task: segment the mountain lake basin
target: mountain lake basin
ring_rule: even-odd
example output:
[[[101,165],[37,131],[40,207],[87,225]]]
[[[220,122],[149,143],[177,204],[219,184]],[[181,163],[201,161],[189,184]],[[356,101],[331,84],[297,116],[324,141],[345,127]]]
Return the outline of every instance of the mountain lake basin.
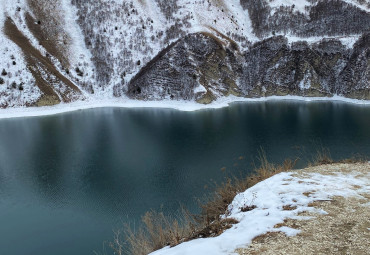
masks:
[[[182,205],[194,212],[199,211],[196,200],[211,191],[213,182],[219,183],[228,175],[249,174],[258,163],[258,153],[262,148],[272,163],[282,163],[286,158],[299,159],[296,167],[305,167],[320,148],[327,148],[335,161],[358,155],[370,157],[370,106],[331,101],[320,102],[270,101],[233,103],[229,107],[186,112],[171,109],[143,108],[97,108],[39,117],[29,117],[0,120],[0,254],[15,255],[33,254],[44,255],[63,255],[68,254],[89,255],[106,250],[106,254],[111,254],[107,244],[113,237],[113,231],[128,223],[138,226],[142,215],[150,209],[161,210],[167,214],[174,214]]]

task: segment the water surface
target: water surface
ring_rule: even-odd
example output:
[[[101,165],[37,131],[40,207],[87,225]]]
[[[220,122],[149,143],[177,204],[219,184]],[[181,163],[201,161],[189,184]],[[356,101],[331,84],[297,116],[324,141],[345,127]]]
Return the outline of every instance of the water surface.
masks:
[[[103,241],[112,239],[112,230],[122,222],[138,222],[142,214],[150,208],[158,209],[162,206],[165,212],[175,212],[181,203],[196,212],[195,197],[199,197],[209,191],[205,188],[214,180],[219,181],[228,173],[248,173],[253,167],[251,162],[256,160],[258,149],[262,147],[272,162],[280,163],[286,158],[300,157],[302,167],[321,146],[329,148],[334,159],[346,158],[358,153],[366,156],[370,156],[370,107],[334,102],[303,103],[299,102],[271,102],[237,103],[227,108],[192,112],[183,112],[167,109],[139,109],[105,108],[78,111],[51,116],[0,120],[0,254],[14,255],[29,254],[48,255],[71,254],[86,255],[103,249]]]

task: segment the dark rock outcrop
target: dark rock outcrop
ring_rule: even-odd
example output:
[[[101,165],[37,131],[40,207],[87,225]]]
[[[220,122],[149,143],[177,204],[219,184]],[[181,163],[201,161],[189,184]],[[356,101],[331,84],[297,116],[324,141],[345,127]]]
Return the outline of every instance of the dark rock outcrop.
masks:
[[[254,32],[257,36],[262,37],[274,33],[291,34],[303,37],[316,36],[336,36],[354,34],[359,34],[370,30],[370,14],[367,12],[358,8],[354,5],[341,0],[311,0],[314,4],[306,7],[307,15],[296,11],[296,6],[281,6],[273,11],[267,0],[240,0],[241,6],[249,12]]]
[[[344,69],[340,73],[338,81],[336,85],[342,94],[347,97],[363,99],[370,99],[370,32],[361,37],[354,46],[352,53]]]
[[[236,56],[229,48],[225,48],[225,43],[211,34],[203,33],[189,34],[184,38],[174,43],[164,50],[139,72],[131,81],[128,85],[128,90],[127,94],[132,98],[144,100],[180,99],[191,100],[195,99],[200,102],[209,102],[215,99],[216,95],[227,95],[231,93],[237,93],[237,87],[233,77],[237,71],[232,68],[237,65]],[[207,91],[193,91],[201,84]]]
[[[354,46],[352,50],[346,48],[339,40],[329,39],[310,45],[303,41],[289,44],[285,37],[279,36],[268,38],[251,46],[247,52],[242,53],[209,34],[201,33],[189,35],[168,47],[139,72],[129,84],[127,93],[129,97],[142,100],[182,99],[187,100],[194,99],[202,103],[208,103],[220,96],[226,96],[230,94],[246,97],[255,97],[275,95],[324,96],[341,95],[356,98],[369,99],[369,71],[370,67],[369,46],[369,34],[365,34]],[[206,90],[199,92],[194,91],[200,83]]]

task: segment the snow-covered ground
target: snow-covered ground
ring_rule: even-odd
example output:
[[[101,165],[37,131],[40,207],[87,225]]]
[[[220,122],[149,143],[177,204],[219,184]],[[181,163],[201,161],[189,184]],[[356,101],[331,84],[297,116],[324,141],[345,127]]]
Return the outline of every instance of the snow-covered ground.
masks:
[[[214,255],[223,254],[233,254],[235,249],[245,247],[251,242],[253,238],[266,233],[279,231],[284,233],[288,236],[294,236],[301,231],[287,227],[274,228],[275,224],[283,223],[284,219],[310,220],[312,217],[297,216],[301,212],[314,212],[318,214],[327,214],[324,210],[308,206],[311,202],[322,200],[330,200],[333,196],[350,197],[363,197],[359,194],[370,194],[370,173],[363,174],[355,171],[350,172],[336,172],[326,175],[314,172],[308,172],[303,175],[297,175],[293,172],[285,173],[281,173],[259,183],[242,193],[238,194],[228,208],[229,213],[223,217],[238,219],[239,223],[226,231],[218,237],[193,240],[179,245],[172,248],[167,247],[150,254],[155,255],[185,255],[210,254]],[[256,208],[247,212],[242,212],[241,208],[254,205]],[[295,210],[284,210],[283,206],[288,206]]]
[[[69,103],[62,103],[54,106],[34,107],[24,107],[0,109],[0,119],[11,118],[28,117],[52,115],[86,109],[110,107],[125,108],[162,108],[173,109],[183,111],[194,111],[206,109],[217,109],[227,107],[232,103],[239,102],[255,102],[278,101],[288,100],[293,101],[309,102],[326,101],[341,102],[366,106],[370,106],[370,100],[363,100],[351,99],[339,96],[327,97],[312,97],[290,96],[275,96],[256,98],[244,98],[231,95],[231,96],[219,98],[210,104],[205,105],[197,103],[193,101],[176,101],[172,100],[152,101],[143,101],[119,98],[110,98],[101,99],[91,98],[84,101],[80,101]]]

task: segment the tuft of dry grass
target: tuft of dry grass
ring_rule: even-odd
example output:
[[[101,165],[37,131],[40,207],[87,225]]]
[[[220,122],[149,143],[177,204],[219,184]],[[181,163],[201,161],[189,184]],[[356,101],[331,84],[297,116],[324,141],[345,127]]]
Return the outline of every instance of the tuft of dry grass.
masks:
[[[350,158],[342,160],[341,160],[337,163],[348,163],[346,164],[351,163],[351,164],[354,163],[365,163],[370,161],[370,158],[367,156],[365,156],[360,154],[356,154]]]
[[[232,202],[234,198],[238,193],[243,192],[250,187],[261,181],[281,172],[293,169],[297,160],[285,160],[283,164],[277,165],[270,163],[267,158],[265,153],[262,149],[259,154],[258,159],[260,166],[256,168],[253,174],[243,178],[230,177],[220,184],[215,183],[214,191],[206,197],[200,202],[201,212],[199,215],[193,215],[183,208],[180,214],[175,217],[165,215],[161,212],[149,211],[142,218],[142,224],[137,230],[129,225],[125,225],[124,231],[116,231],[114,241],[109,245],[117,255],[125,254],[140,255],[144,255],[167,246],[175,246],[183,242],[198,238],[202,238],[218,236],[238,222],[237,220],[230,218],[221,218],[221,215],[227,214],[228,205]],[[251,204],[245,208],[241,208],[241,210],[252,210],[256,207]]]
[[[224,182],[219,185],[216,185],[215,191],[202,203],[200,205],[202,212],[200,216],[205,223],[205,225],[212,224],[220,220],[220,216],[227,213],[227,209],[229,204],[233,201],[234,197],[239,193],[243,192],[247,189],[253,186],[259,182],[264,180],[276,174],[293,169],[298,159],[294,160],[286,159],[281,165],[277,165],[270,162],[268,160],[265,152],[261,149],[259,153],[258,160],[261,166],[257,167],[256,166],[253,174],[243,178],[234,177],[228,178]]]
[[[182,209],[178,216],[174,217],[166,215],[162,212],[148,211],[142,218],[143,225],[137,230],[129,225],[125,225],[124,231],[115,231],[114,241],[109,244],[109,245],[117,255],[127,254],[141,255],[149,253],[167,246],[175,246],[190,239],[188,237],[192,236],[195,231],[196,223],[193,216],[186,210]]]
[[[310,166],[314,166],[325,165],[336,163],[336,161],[333,160],[329,149],[322,146],[316,151],[316,153],[312,158],[312,159],[309,163]],[[338,163],[364,163],[369,161],[369,157],[360,154],[356,154],[352,156],[352,157],[338,161],[337,162]]]
[[[314,166],[329,164],[330,164],[334,163],[333,158],[332,160],[331,154],[329,149],[321,146],[317,151],[315,155],[313,156],[312,160],[309,164],[309,165]]]

